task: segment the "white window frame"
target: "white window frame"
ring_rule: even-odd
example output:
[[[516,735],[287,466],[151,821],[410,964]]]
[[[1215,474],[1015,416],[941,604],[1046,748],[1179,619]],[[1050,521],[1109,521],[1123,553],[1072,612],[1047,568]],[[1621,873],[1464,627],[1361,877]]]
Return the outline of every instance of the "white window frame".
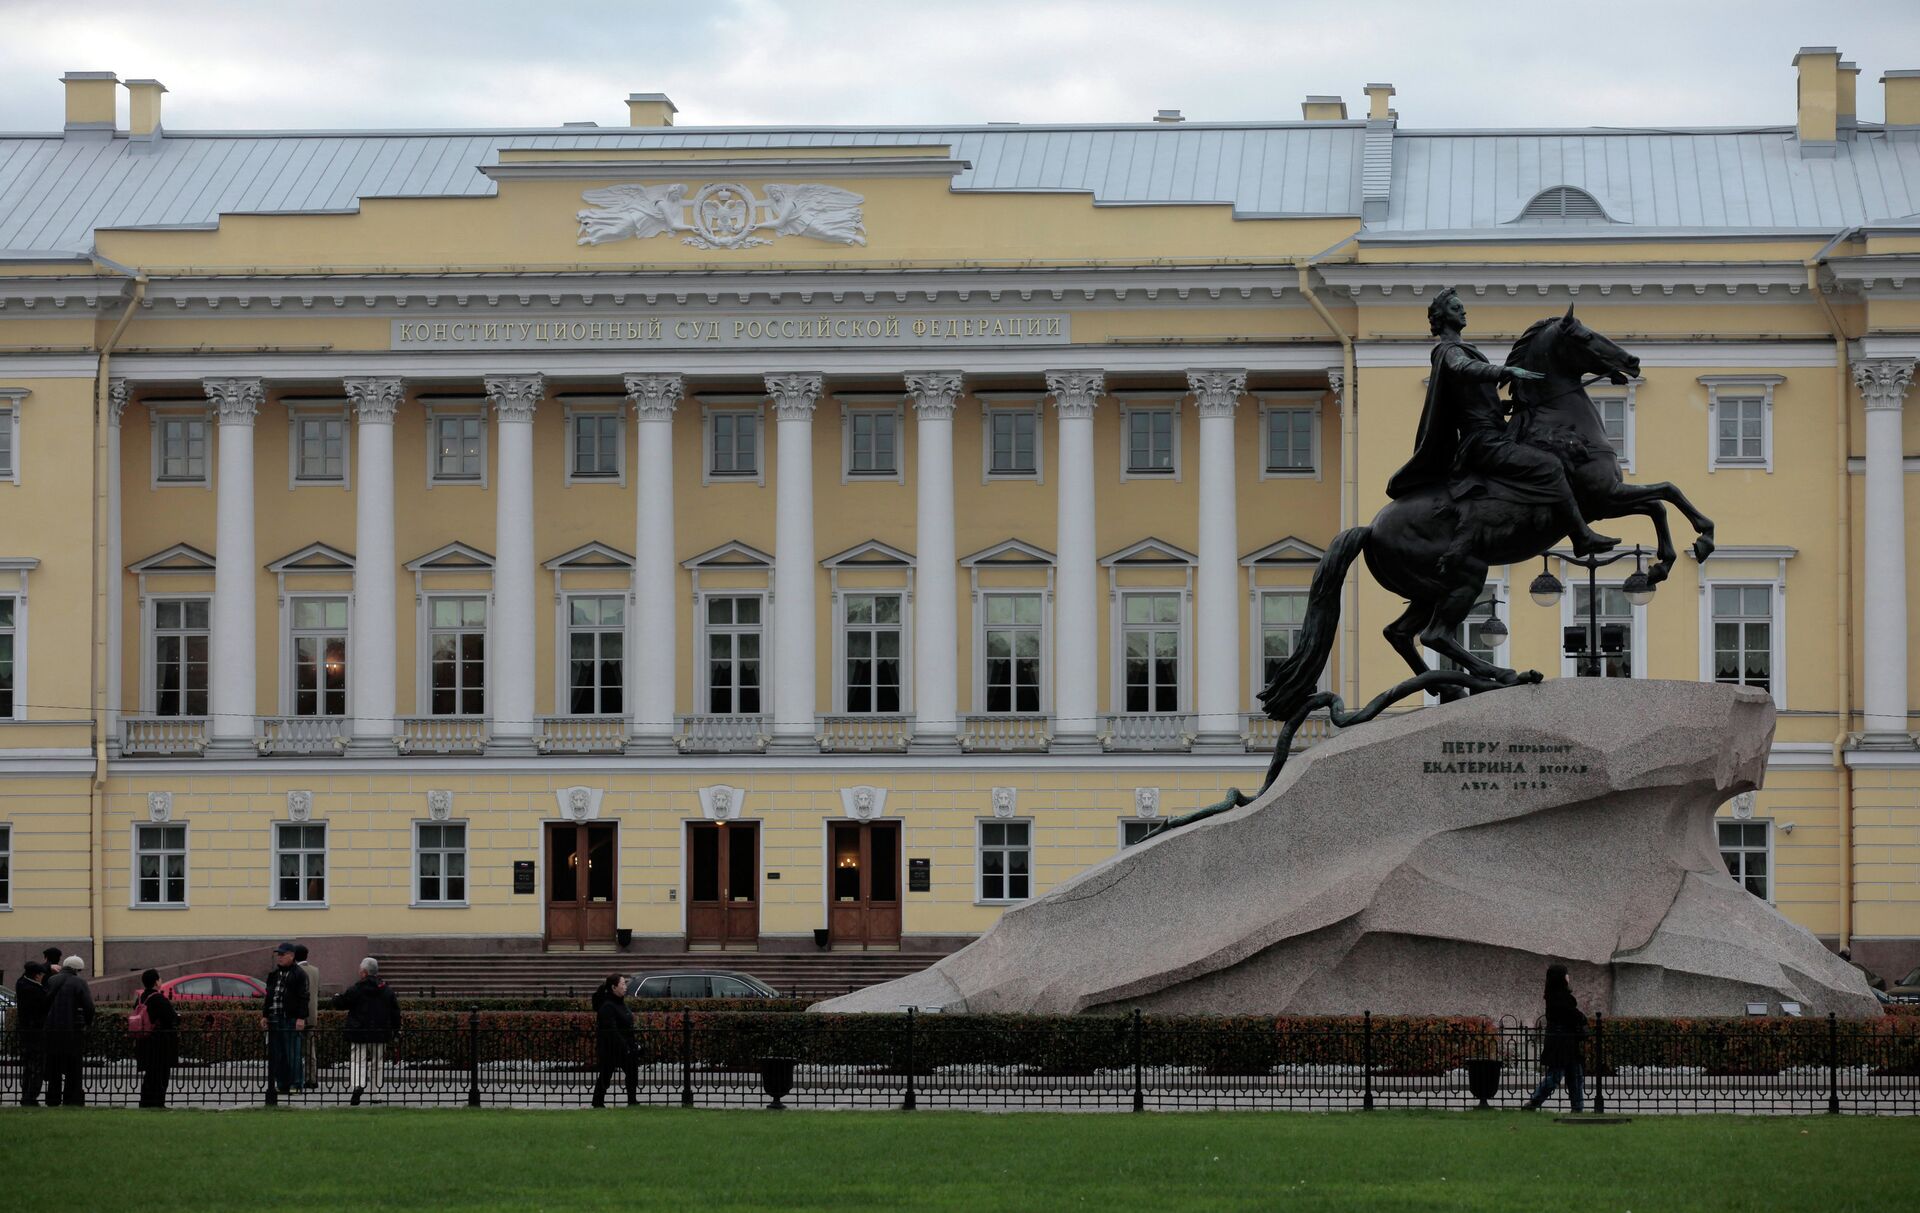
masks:
[[[346,719],[352,715],[353,643],[351,629],[353,605],[351,592],[334,590],[297,593],[283,593],[281,597],[281,635],[279,708],[281,716],[292,717],[298,715],[296,699],[296,645],[297,633],[313,631],[297,627],[295,605],[301,601],[323,601],[344,603],[348,621],[339,631],[346,643],[346,691],[342,711],[337,715],[318,713],[305,719]],[[209,627],[209,644],[211,649],[211,627]]]
[[[1778,832],[1771,817],[1751,817],[1743,819],[1718,815],[1715,820],[1716,854],[1721,858],[1723,866],[1726,849],[1719,840],[1720,825],[1762,825],[1765,829],[1764,849],[1742,846],[1734,849],[1743,854],[1763,854],[1766,862],[1766,893],[1762,900],[1770,906],[1776,903],[1778,883],[1777,879],[1776,842]],[[1743,860],[1741,877],[1728,876],[1743,893],[1751,894],[1743,880],[1745,865]]]
[[[11,822],[0,820],[0,913],[12,910],[11,894],[14,880]]]
[[[1586,614],[1576,609],[1578,592],[1586,588],[1585,569],[1566,563],[1563,557],[1557,574],[1566,588],[1560,602],[1561,677],[1578,677],[1579,659],[1566,654],[1564,650],[1564,629],[1577,626],[1585,627],[1588,621]],[[1646,607],[1629,604],[1630,630],[1628,654],[1630,679],[1645,679],[1648,675],[1648,632]],[[1597,588],[1602,591],[1623,589],[1624,574],[1610,578],[1598,578]],[[1602,628],[1606,626],[1606,616],[1602,616]]]
[[[1052,665],[1051,610],[1052,596],[1050,588],[1038,586],[1026,587],[1001,586],[978,589],[975,593],[974,675],[973,680],[975,714],[1014,717],[1052,714]],[[1039,636],[1040,644],[1038,702],[1038,712],[1023,712],[1014,707],[1000,713],[987,706],[987,633],[993,626],[989,621],[988,600],[997,597],[1021,597],[1036,597],[1040,602]]]
[[[7,459],[0,467],[0,483],[20,485],[22,422],[25,398],[31,393],[27,388],[0,387],[0,434],[5,434]]]
[[[1643,378],[1633,377],[1623,386],[1604,385],[1588,389],[1588,394],[1600,415],[1604,431],[1604,404],[1620,402],[1623,414],[1622,445],[1616,456],[1618,466],[1623,473],[1631,473],[1634,469],[1636,445],[1636,403],[1637,389],[1646,382]]]
[[[423,400],[426,431],[425,451],[427,487],[475,487],[485,490],[490,485],[491,431],[485,401],[475,398],[440,398]],[[478,476],[442,476],[439,471],[437,453],[437,433],[441,420],[457,419],[479,419]]]
[[[898,396],[892,394],[838,393],[835,398],[840,402],[841,422],[841,483],[887,483],[904,484],[905,442],[904,405]],[[855,415],[890,415],[893,419],[893,441],[894,467],[888,471],[856,471],[853,467],[853,426]]]
[[[331,848],[333,837],[328,820],[313,817],[306,821],[279,820],[270,823],[269,845],[270,861],[269,909],[322,910],[329,908],[334,877],[334,869]],[[324,897],[319,900],[304,900],[306,878],[304,860],[300,878],[303,897],[290,901],[281,899],[279,870],[282,851],[280,832],[283,827],[320,828],[322,835],[322,844],[317,853],[321,856]],[[292,852],[303,856],[314,853],[313,849],[303,846]]]
[[[161,602],[202,602],[206,604],[209,617],[206,632],[209,648],[207,691],[210,709],[213,632],[211,626],[211,591],[173,593],[156,593],[144,596],[142,606],[142,647],[140,702],[142,714],[158,715],[157,643],[158,639],[157,609]],[[190,630],[182,628],[178,633],[184,636]],[[187,719],[198,718],[186,714]]]
[[[729,715],[752,716],[771,716],[773,711],[772,694],[772,621],[770,615],[773,597],[770,589],[739,588],[703,590],[696,593],[695,712],[697,716]],[[760,675],[761,709],[755,713],[716,713],[711,710],[708,647],[708,600],[717,597],[739,598],[750,597],[760,600]]]
[[[1770,694],[1778,708],[1786,708],[1787,655],[1786,638],[1786,589],[1784,573],[1774,578],[1746,576],[1716,576],[1704,569],[1700,582],[1700,650],[1699,679],[1703,682],[1715,682],[1713,629],[1714,625],[1713,593],[1716,588],[1755,587],[1770,589]]]
[[[1269,596],[1292,596],[1307,600],[1309,593],[1309,586],[1277,586],[1255,584],[1251,590],[1249,691],[1248,711],[1261,711],[1257,698],[1266,681],[1264,667],[1264,637],[1267,627],[1264,621],[1264,601]]]
[[[1257,460],[1260,480],[1303,480],[1322,481],[1324,477],[1324,461],[1325,402],[1323,393],[1307,391],[1254,393],[1259,411],[1259,429],[1257,439]],[[1304,411],[1312,414],[1311,447],[1312,466],[1308,468],[1275,469],[1269,466],[1269,431],[1271,413]]]
[[[1112,681],[1110,692],[1113,713],[1129,715],[1175,715],[1191,711],[1191,696],[1193,676],[1191,579],[1193,570],[1188,567],[1188,586],[1122,586],[1113,590],[1111,611]],[[1159,596],[1173,597],[1179,605],[1179,619],[1174,625],[1180,647],[1177,661],[1176,682],[1176,705],[1172,712],[1153,710],[1135,713],[1126,709],[1125,658],[1124,638],[1129,626],[1125,620],[1126,602],[1130,597]],[[1156,624],[1131,626],[1163,631],[1166,625]]]
[[[470,907],[473,875],[472,852],[472,824],[466,819],[430,820],[414,820],[410,861],[410,908],[429,909],[460,909]],[[442,856],[455,853],[448,847],[422,848],[420,831],[428,826],[436,828],[458,826],[463,829],[462,844],[458,853],[463,856],[463,890],[467,895],[458,899],[425,900],[420,896],[421,856],[429,850]],[[447,877],[443,866],[439,879],[441,892],[445,894]]]
[[[8,626],[0,628],[0,635],[8,636],[12,639],[11,666],[12,686],[11,690],[12,702],[8,711],[0,716],[0,722],[18,721],[26,719],[26,687],[25,683],[27,640],[26,617],[27,597],[24,585],[17,591],[0,591],[0,600],[12,605],[12,623]]]
[[[725,397],[701,396],[701,415],[702,419],[700,461],[703,485],[750,484],[763,487],[766,482],[767,420],[763,397],[754,396],[735,396]],[[715,473],[714,468],[714,423],[716,416],[751,414],[755,421],[754,450],[755,471],[749,473]]]
[[[170,407],[164,407],[157,401],[148,405],[150,433],[150,487],[155,490],[196,487],[210,491],[214,485],[214,470],[217,460],[216,434],[217,428],[204,404]],[[202,453],[203,469],[199,477],[167,477],[163,476],[164,458],[163,451],[165,423],[170,421],[197,421],[203,429]]]
[[[975,904],[1001,906],[1025,904],[1038,897],[1034,819],[1030,817],[996,817],[976,818],[975,845]],[[993,848],[1005,854],[1022,848],[1026,853],[1028,888],[1026,897],[987,897],[985,887],[985,855],[988,849],[985,839],[985,828],[990,825],[1024,825],[1027,829],[1025,848],[1002,846]],[[1002,879],[1006,881],[1008,874],[1003,870]]]
[[[836,714],[855,714],[848,705],[847,663],[849,659],[848,635],[852,627],[848,621],[847,600],[853,597],[893,597],[900,600],[899,621],[894,629],[900,637],[900,655],[899,708],[892,712],[869,711],[857,714],[876,716],[911,715],[913,711],[911,668],[913,664],[912,595],[910,587],[863,587],[841,588],[835,586],[833,599],[834,661],[834,705]],[[861,625],[862,629],[878,633],[887,626],[877,624]]]
[[[972,394],[981,402],[982,446],[982,484],[997,482],[1016,482],[1044,484],[1045,452],[1045,418],[1042,399],[1033,393],[1015,392],[977,391]],[[993,417],[1000,413],[1023,413],[1033,417],[1034,433],[1034,469],[1030,472],[999,472],[993,468]]]
[[[491,698],[495,680],[492,667],[496,651],[494,634],[495,604],[491,589],[444,589],[421,593],[417,632],[417,656],[416,715],[444,719],[491,719]],[[485,658],[483,665],[483,711],[478,717],[465,713],[455,713],[440,717],[432,711],[432,634],[437,630],[432,623],[434,602],[443,599],[479,599],[484,603],[486,618],[481,630],[484,638]]]
[[[190,822],[176,818],[165,822],[139,821],[132,823],[130,835],[129,894],[129,909],[143,911],[171,911],[191,908],[192,884],[192,844]],[[140,860],[146,852],[141,849],[140,840],[142,829],[178,827],[183,831],[180,851],[160,850],[151,853],[163,856],[177,854],[181,856],[182,899],[177,902],[168,901],[144,902],[140,901]],[[161,881],[161,890],[164,897],[166,880],[163,862]]]
[[[627,484],[627,459],[628,432],[626,410],[621,402],[610,397],[588,400],[564,400],[563,484],[570,487],[574,485],[611,485],[625,488]],[[609,474],[581,474],[575,464],[578,423],[585,418],[600,419],[608,417],[614,418],[615,471]]]
[[[1123,391],[1108,393],[1119,401],[1119,477],[1122,482],[1134,480],[1181,483],[1183,479],[1182,433],[1185,420],[1179,397],[1163,393],[1139,393]],[[1166,470],[1135,470],[1130,466],[1131,443],[1131,429],[1134,417],[1161,413],[1170,414],[1170,468]]]
[[[634,620],[634,601],[630,591],[623,589],[583,589],[566,590],[557,594],[555,684],[555,715],[583,719],[619,719],[631,715],[634,690],[631,684],[633,671],[632,650],[637,628],[643,621]],[[571,623],[572,605],[575,599],[617,599],[622,605],[622,622],[617,628],[600,625],[581,629],[599,633],[615,633],[621,636],[623,655],[620,663],[622,683],[621,710],[617,712],[580,714],[572,711],[571,656],[571,638],[576,626]],[[602,690],[596,674],[596,699]]]
[[[351,463],[355,432],[350,414],[344,402],[283,400],[288,412],[288,474],[290,491],[305,488],[351,488]],[[341,474],[336,477],[307,477],[301,475],[302,424],[309,421],[337,421],[341,427]]]
[[[1778,375],[1705,375],[1697,380],[1707,388],[1709,400],[1708,417],[1708,470],[1762,470],[1770,474],[1774,469],[1774,390],[1786,377]],[[1719,421],[1723,398],[1746,400],[1757,398],[1761,401],[1762,428],[1762,456],[1758,459],[1722,460],[1719,443]]]

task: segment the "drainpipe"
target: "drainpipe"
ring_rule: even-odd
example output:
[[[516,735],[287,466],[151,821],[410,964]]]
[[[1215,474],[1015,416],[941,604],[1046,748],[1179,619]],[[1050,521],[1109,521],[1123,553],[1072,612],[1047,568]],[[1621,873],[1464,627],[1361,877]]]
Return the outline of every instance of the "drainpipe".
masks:
[[[1819,269],[1833,249],[1859,229],[1843,228],[1805,263],[1808,289],[1823,311],[1835,343],[1835,433],[1838,446],[1835,537],[1839,602],[1835,686],[1840,727],[1832,742],[1832,758],[1836,771],[1842,882],[1839,927],[1839,948],[1850,947],[1854,900],[1853,791],[1845,754],[1850,732],[1852,703],[1853,615],[1851,523],[1851,487],[1848,461],[1851,450],[1851,394],[1847,337],[1839,317],[1819,285]]]
[[[89,790],[90,829],[89,902],[90,938],[94,977],[104,975],[104,916],[106,876],[104,819],[106,803],[107,767],[107,629],[120,623],[105,616],[109,578],[121,575],[120,569],[107,567],[106,525],[109,488],[106,482],[108,411],[110,407],[110,365],[113,350],[143,300],[148,283],[147,274],[94,254],[92,258],[98,266],[129,277],[132,289],[124,311],[98,351],[95,391],[94,441],[94,490],[92,504],[92,536],[94,548],[94,578],[91,609],[92,622],[91,691],[93,726],[94,773]]]
[[[1358,239],[1358,232],[1316,255],[1294,261],[1301,294],[1341,346],[1343,382],[1341,418],[1342,427],[1340,493],[1341,530],[1357,525],[1358,499],[1357,474],[1357,388],[1353,339],[1313,292],[1310,280],[1311,266]],[[1356,653],[1359,578],[1349,578],[1342,590],[1346,597],[1341,616],[1341,666],[1348,704],[1360,701]]]

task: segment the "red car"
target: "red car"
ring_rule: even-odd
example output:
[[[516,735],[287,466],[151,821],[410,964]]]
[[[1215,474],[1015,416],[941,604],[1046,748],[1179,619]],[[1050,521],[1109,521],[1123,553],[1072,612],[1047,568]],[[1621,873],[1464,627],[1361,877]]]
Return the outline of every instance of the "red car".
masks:
[[[158,989],[174,1002],[211,1003],[233,1003],[264,998],[265,988],[262,982],[250,976],[228,973],[200,973],[181,976],[159,983]]]

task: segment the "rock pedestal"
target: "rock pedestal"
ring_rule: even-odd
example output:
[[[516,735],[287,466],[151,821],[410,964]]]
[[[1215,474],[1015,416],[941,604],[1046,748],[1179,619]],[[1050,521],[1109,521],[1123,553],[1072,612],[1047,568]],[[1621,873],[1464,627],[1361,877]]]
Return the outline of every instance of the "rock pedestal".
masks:
[[[1540,1014],[1544,967],[1565,962],[1583,1006],[1613,1015],[1740,1015],[1749,1002],[1799,1002],[1805,1014],[1877,1015],[1880,1009],[1857,971],[1729,878],[1716,847],[1715,808],[1761,783],[1773,731],[1774,705],[1758,690],[1707,683],[1566,679],[1504,690],[1359,726],[1294,757],[1273,788],[1250,804],[1137,845],[1007,914],[982,938],[924,972],[819,1004],[821,1011],[893,1011],[910,1004],[963,1012],[1069,1013],[1134,1008],[1160,1013],[1513,1015],[1529,1022]]]

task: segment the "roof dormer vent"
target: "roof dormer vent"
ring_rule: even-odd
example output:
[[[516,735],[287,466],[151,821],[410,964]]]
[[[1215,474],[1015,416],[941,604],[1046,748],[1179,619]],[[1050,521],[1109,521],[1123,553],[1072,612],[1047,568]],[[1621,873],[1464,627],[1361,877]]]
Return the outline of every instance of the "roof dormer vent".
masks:
[[[1542,190],[1528,202],[1513,222],[1570,223],[1609,223],[1613,221],[1593,195],[1577,187],[1562,185]]]

